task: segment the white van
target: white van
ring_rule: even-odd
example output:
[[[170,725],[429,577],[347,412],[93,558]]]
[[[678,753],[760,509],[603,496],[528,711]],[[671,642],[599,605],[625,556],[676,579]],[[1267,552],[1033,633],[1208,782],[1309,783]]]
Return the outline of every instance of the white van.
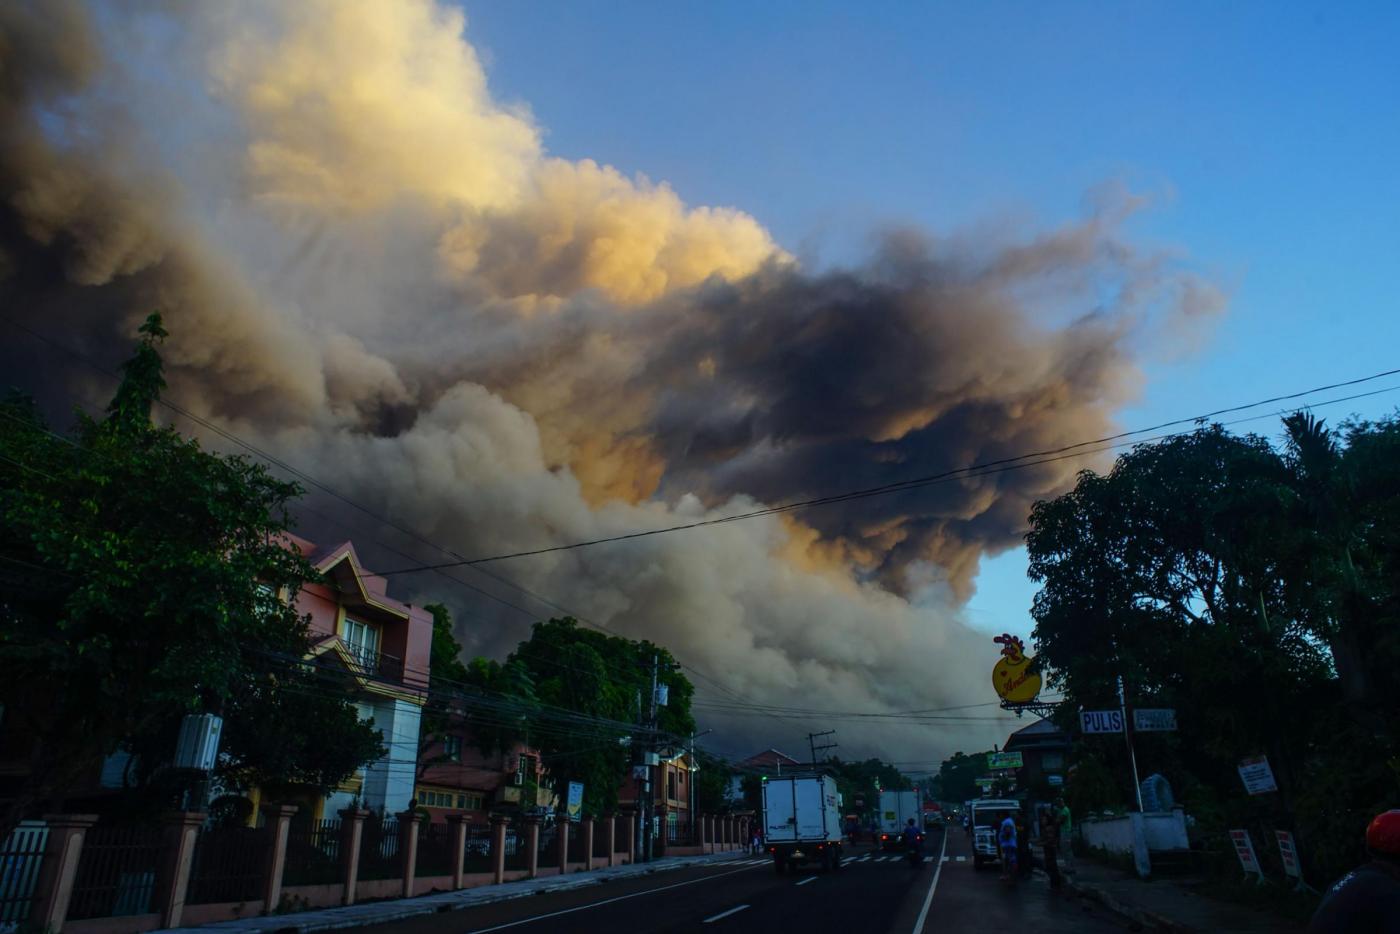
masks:
[[[1000,826],[1005,817],[1017,815],[1021,810],[1020,802],[1013,799],[979,799],[969,802],[974,855],[974,868],[979,869],[989,862],[1000,860],[1000,852],[997,841]]]

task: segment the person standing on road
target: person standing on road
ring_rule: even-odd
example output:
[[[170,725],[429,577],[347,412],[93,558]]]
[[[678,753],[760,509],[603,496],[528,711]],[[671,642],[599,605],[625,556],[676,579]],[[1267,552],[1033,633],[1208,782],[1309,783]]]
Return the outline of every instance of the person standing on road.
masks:
[[[1059,816],[1053,809],[1047,808],[1040,813],[1040,828],[1044,862],[1052,890],[1060,889],[1063,881],[1058,867],[1058,851],[1061,838]]]
[[[1031,877],[1033,870],[1032,838],[1030,824],[1025,816],[1018,812],[1014,816],[1017,830],[1018,852],[1018,877],[1023,879]]]
[[[1072,830],[1072,823],[1070,810],[1062,797],[1057,797],[1054,802],[1053,811],[1059,829],[1060,849],[1059,856],[1064,872],[1073,875]]]
[[[1016,825],[1010,813],[1007,813],[1001,822],[998,834],[998,845],[1000,849],[1002,874],[1000,878],[1004,881],[1014,881],[1018,875],[1018,846]]]
[[[1307,931],[1312,934],[1400,934],[1400,810],[1389,810],[1375,817],[1366,831],[1366,846],[1372,860],[1342,877],[1329,889],[1311,920]]]

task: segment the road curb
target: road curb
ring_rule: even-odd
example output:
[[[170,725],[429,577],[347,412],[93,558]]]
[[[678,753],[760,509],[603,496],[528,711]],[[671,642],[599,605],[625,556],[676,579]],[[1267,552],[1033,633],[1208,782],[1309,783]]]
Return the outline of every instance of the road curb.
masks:
[[[643,863],[619,868],[623,871],[598,870],[547,878],[551,881],[525,880],[386,901],[317,909],[283,915],[264,915],[167,930],[163,934],[296,934],[363,927],[435,914],[446,913],[557,892],[586,888],[607,883],[722,862],[740,856],[736,851],[695,857],[684,857],[685,861],[661,864]]]
[[[1084,884],[1066,878],[1065,883],[1067,889],[1079,896],[1093,900],[1109,910],[1145,929],[1169,932],[1173,934],[1199,934],[1196,929],[1182,924],[1159,914],[1139,909],[1121,902],[1100,887]]]

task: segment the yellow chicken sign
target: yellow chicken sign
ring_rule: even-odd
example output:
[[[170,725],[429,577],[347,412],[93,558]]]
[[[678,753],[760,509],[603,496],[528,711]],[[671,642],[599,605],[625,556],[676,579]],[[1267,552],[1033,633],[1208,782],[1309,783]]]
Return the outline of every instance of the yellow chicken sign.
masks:
[[[1002,645],[1001,658],[994,667],[992,677],[994,688],[1003,701],[1010,703],[1029,703],[1035,700],[1041,688],[1041,676],[1031,670],[1032,659],[1024,654],[1024,642],[1019,638],[1009,633],[994,638],[994,642]]]

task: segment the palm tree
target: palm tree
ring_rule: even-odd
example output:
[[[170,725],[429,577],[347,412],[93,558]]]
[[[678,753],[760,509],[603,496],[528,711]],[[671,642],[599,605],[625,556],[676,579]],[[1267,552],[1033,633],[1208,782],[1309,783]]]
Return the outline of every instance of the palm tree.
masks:
[[[1283,419],[1288,437],[1288,460],[1301,521],[1302,560],[1307,590],[1305,604],[1311,608],[1313,629],[1328,643],[1346,702],[1359,710],[1374,710],[1369,662],[1371,603],[1356,564],[1356,552],[1360,544],[1362,512],[1356,500],[1354,480],[1333,431],[1310,413],[1298,412]]]

